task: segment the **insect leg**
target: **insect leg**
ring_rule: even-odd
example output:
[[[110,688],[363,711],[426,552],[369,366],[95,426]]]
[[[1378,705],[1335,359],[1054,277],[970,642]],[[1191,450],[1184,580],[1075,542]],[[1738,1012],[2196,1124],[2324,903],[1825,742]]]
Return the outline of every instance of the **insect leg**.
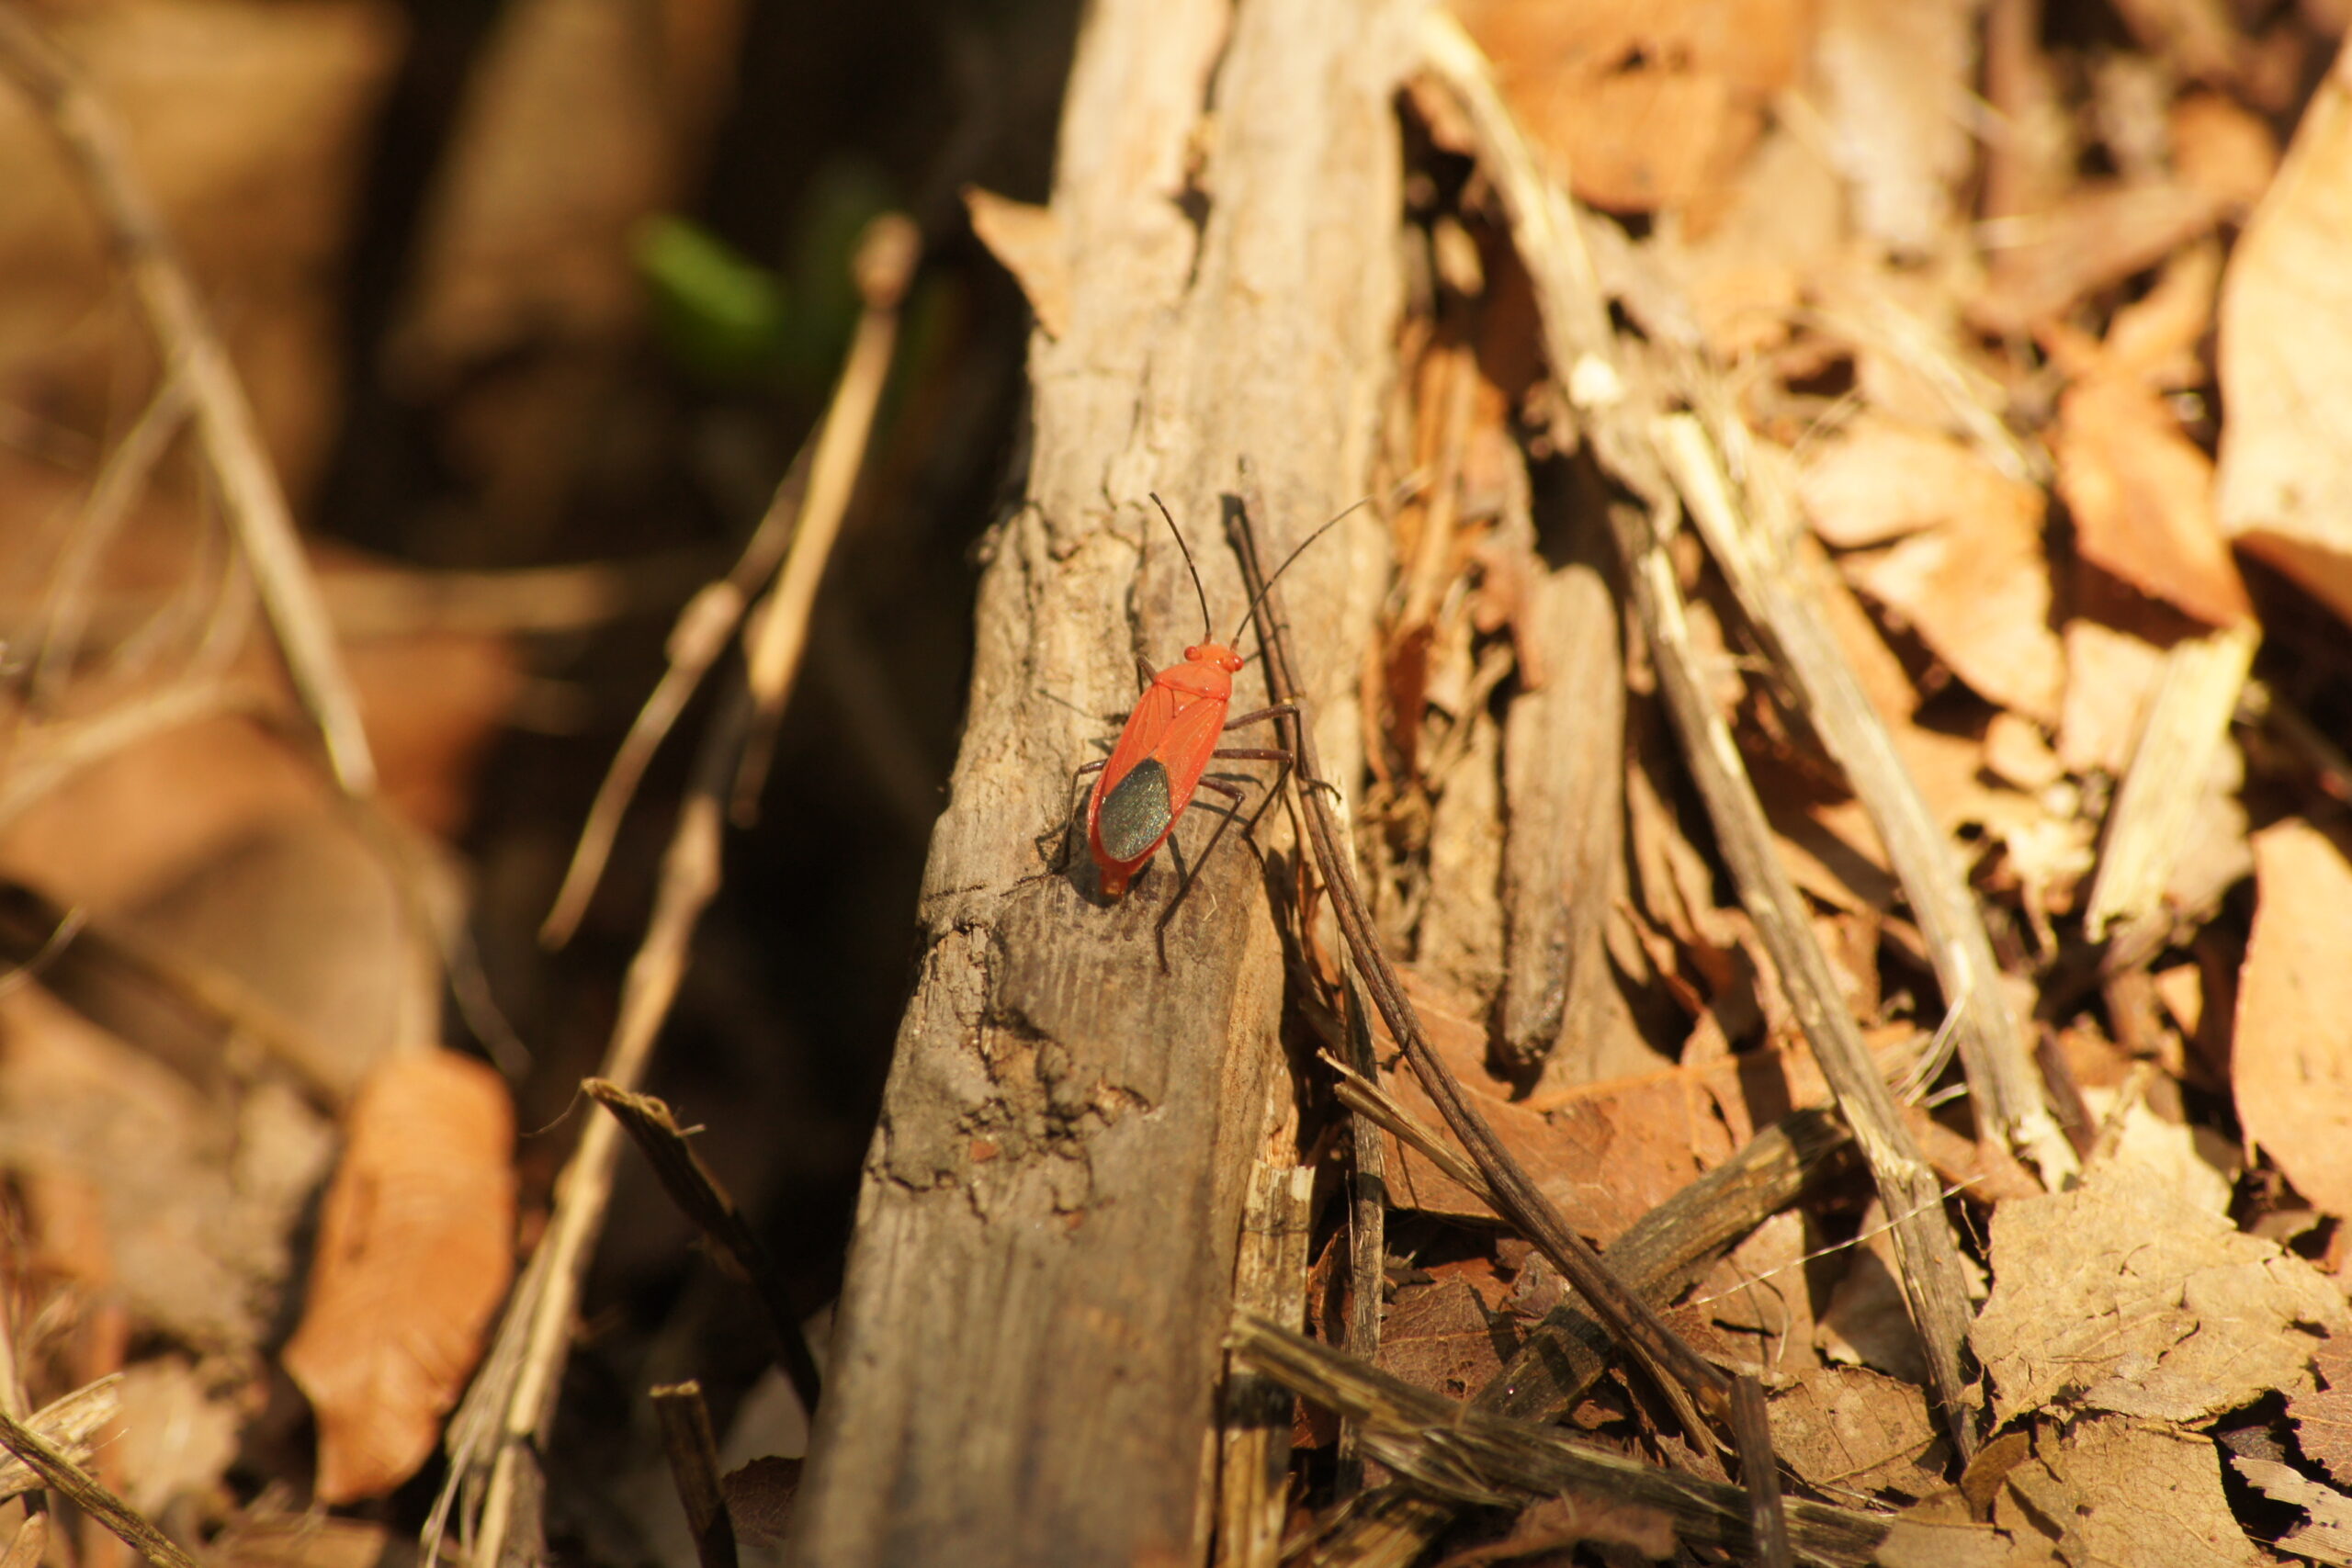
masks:
[[[1079,807],[1074,802],[1066,813],[1060,836],[1061,847],[1054,863],[1045,874],[1051,876],[1060,875],[1068,870],[1072,855],[1072,845],[1078,831]],[[1099,773],[1107,766],[1109,759],[1105,758],[1081,764],[1073,771],[1073,782],[1089,774]]]
[[[1300,711],[1295,702],[1284,701],[1228,719],[1222,728],[1228,731],[1248,724],[1261,722],[1286,716],[1300,716]]]
[[[1283,772],[1276,777],[1271,788],[1277,793],[1296,760],[1289,751],[1273,749],[1224,749],[1212,753],[1216,757],[1240,760],[1275,761],[1283,764]],[[1283,702],[1243,715],[1227,721],[1223,728],[1227,731],[1243,725],[1292,716],[1304,721],[1304,714],[1295,702]],[[1335,799],[1340,795],[1337,787],[1327,781],[1316,778],[1310,784],[1330,792]]]

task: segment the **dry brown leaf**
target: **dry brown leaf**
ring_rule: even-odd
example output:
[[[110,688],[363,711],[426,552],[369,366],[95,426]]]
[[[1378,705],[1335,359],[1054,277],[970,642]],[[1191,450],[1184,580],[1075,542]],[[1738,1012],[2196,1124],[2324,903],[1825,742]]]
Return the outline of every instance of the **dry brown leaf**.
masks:
[[[126,1369],[120,1382],[121,1410],[106,1455],[111,1474],[119,1478],[122,1494],[136,1510],[152,1517],[181,1496],[208,1495],[220,1483],[237,1455],[246,1415],[238,1408],[234,1392],[208,1386],[192,1361],[176,1354],[139,1361]]]
[[[2309,1518],[2279,1538],[2278,1544],[2283,1551],[2321,1562],[2352,1564],[2352,1496],[2305,1476],[2290,1464],[2235,1453],[2231,1455],[2232,1466],[2251,1486],[2271,1500],[2302,1509]]]
[[[1844,230],[1844,196],[1838,179],[1815,141],[1780,126],[1769,130],[1740,168],[1721,220],[1698,240],[1668,231],[1651,241],[1672,259],[1664,265],[1683,280],[1691,312],[1718,358],[1726,364],[1784,343],[1802,301],[1806,277],[1836,252]]]
[[[1484,1026],[1447,1003],[1428,982],[1408,972],[1407,989],[1435,1047],[1499,1138],[1579,1232],[1604,1244],[1730,1152],[1730,1141],[1702,1087],[1678,1075],[1659,1075],[1616,1085],[1590,1086],[1548,1115],[1511,1102],[1486,1068],[1487,1034]],[[1417,1153],[1385,1137],[1391,1200],[1400,1207],[1458,1217],[1492,1219],[1492,1211]],[[1381,1074],[1382,1086],[1415,1118],[1451,1141],[1438,1111],[1399,1060]]]
[[[1908,624],[1961,680],[1988,700],[2046,724],[2057,723],[2063,685],[2063,649],[2057,633],[2049,624],[2052,592],[2038,507],[2030,516],[2013,510],[1979,513],[1962,523],[1909,536],[1882,555],[1851,564],[1849,575],[1859,588]]]
[[[71,1232],[75,1278],[113,1293],[137,1322],[197,1347],[254,1352],[273,1317],[291,1263],[288,1236],[333,1156],[329,1125],[282,1081],[265,1079],[223,1106],[169,1067],[83,1019],[38,987],[22,987],[0,998],[0,1148],[25,1187],[43,1252],[55,1252]]]
[[[1660,1509],[1628,1501],[1568,1494],[1535,1503],[1519,1513],[1504,1539],[1451,1552],[1444,1560],[1446,1568],[1473,1568],[1490,1562],[1559,1561],[1555,1554],[1583,1543],[1619,1546],[1649,1562],[1664,1561],[1677,1554],[1677,1538],[1672,1517]],[[1622,1553],[1610,1560],[1623,1561]]]
[[[1763,1336],[1762,1364],[1781,1371],[1815,1364],[1811,1351],[1815,1322],[1804,1259],[1816,1237],[1804,1215],[1792,1209],[1771,1217],[1755,1230],[1709,1271],[1693,1298],[1694,1306],[1703,1306],[1711,1321],[1724,1328]]]
[[[2222,527],[2240,547],[2286,572],[2346,620],[2352,620],[2352,270],[2343,259],[2352,253],[2352,44],[2306,110],[2281,170],[2233,254],[2223,288],[2218,369],[2229,416],[2221,434],[2215,503]]]
[[[1924,1497],[1944,1486],[1942,1440],[1928,1409],[1923,1388],[1858,1368],[1828,1367],[1804,1371],[1793,1388],[1776,1394],[1770,1402],[1775,1454],[1809,1485],[1837,1493],[1891,1493],[1908,1498]]]
[[[209,1545],[208,1559],[222,1568],[379,1568],[394,1531],[384,1522],[334,1516],[310,1510],[293,1513],[265,1509],[265,1503],[257,1503],[252,1510],[239,1514]]]
[[[1381,1368],[1417,1385],[1464,1400],[1500,1371],[1516,1335],[1507,1320],[1497,1313],[1465,1278],[1457,1276],[1400,1288],[1383,1317],[1376,1363]]]
[[[2043,505],[2040,491],[2009,478],[1962,443],[1943,434],[1867,414],[1850,423],[1837,438],[1805,449],[1800,495],[1815,532],[1833,547],[1850,548],[1876,545],[1943,524],[1972,527],[1980,517],[1998,517],[2006,529],[2039,529]]]
[[[85,902],[103,913],[117,911],[186,876],[225,846],[291,813],[315,808],[321,794],[315,768],[247,720],[223,717],[170,729],[109,756],[40,799],[0,830],[0,865],[65,901]]]
[[[1536,143],[1556,154],[1577,197],[1611,210],[1647,211],[1721,203],[1724,185],[1763,127],[1763,104],[1797,77],[1809,39],[1812,8],[1802,0],[1613,0],[1566,7],[1541,0],[1461,0],[1454,9],[1496,66],[1507,99]]]
[[[2118,1168],[2132,1170],[2134,1179],[2163,1187],[2182,1201],[2215,1215],[2227,1213],[2241,1165],[2239,1145],[2212,1127],[2188,1116],[2177,1082],[2158,1075],[2122,1111],[2120,1129],[2109,1158]],[[2117,1090],[2111,1087],[2084,1087],[2083,1097],[2091,1116],[2104,1126],[2116,1109]]]
[[[2119,778],[2128,768],[2148,704],[2164,668],[2165,649],[2131,629],[2079,615],[2068,620],[2062,635],[2066,664],[2065,693],[2057,731],[2057,751],[2067,772],[2079,774],[2101,772]]]
[[[2304,1457],[2322,1466],[2336,1482],[2352,1487],[2352,1342],[2332,1337],[2322,1345],[2315,1360],[2324,1388],[2290,1396],[2286,1408],[2296,1427],[2298,1444]]]
[[[2207,380],[2202,346],[2213,329],[2222,263],[2220,243],[2210,237],[2169,257],[2149,293],[2117,310],[2087,370],[2143,383],[2152,389],[2168,390],[2201,388]],[[2066,341],[2064,334],[2049,334],[2054,348]]]
[[[236,987],[235,1011],[266,1020],[274,1036],[300,1043],[303,1075],[338,1102],[348,1098],[384,1055],[431,1029],[439,1017],[440,942],[411,927],[419,901],[450,925],[458,898],[453,872],[424,843],[415,844],[403,867],[407,887],[375,842],[325,802],[313,801],[228,844],[179,881],[163,888],[129,913],[129,923],[148,946]]]
[[[1843,1253],[1844,1267],[1815,1327],[1815,1342],[1830,1362],[1850,1366],[1868,1366],[1905,1382],[1924,1386],[1929,1377],[1928,1368],[1898,1273],[1883,1207],[1874,1199],[1865,1212],[1861,1244]]]
[[[2063,319],[2077,302],[2154,265],[2214,227],[2222,206],[2208,191],[2170,179],[2118,185],[2086,185],[2065,197],[2054,210],[2017,220],[2024,242],[1996,254],[1989,288],[1969,306],[1969,319],[1985,332],[1999,334],[2024,333]]]
[[[2212,513],[2211,461],[2183,433],[2153,389],[2112,377],[2097,377],[2071,387],[2062,398],[2053,442],[2060,489],[2075,519],[2078,549],[2085,558],[2116,577],[2210,625],[2233,625],[2252,615],[2251,603]]]
[[[1878,0],[1828,0],[1823,8],[1814,55],[1832,152],[1852,192],[1859,230],[1901,254],[1930,252],[1947,238],[1952,217],[1954,186],[1969,171],[1973,151],[1966,109],[1974,90],[1976,0],[1938,0],[1894,6]]]
[[[2257,903],[2240,983],[2230,1078],[2246,1136],[2267,1153],[2309,1202],[2337,1216],[2352,1216],[2352,1036],[2346,1035],[2352,998],[2352,864],[2327,836],[2298,818],[2263,830],[2254,838]]]
[[[401,61],[403,12],[381,0],[329,0],[298,8],[209,5],[204,0],[133,0],[43,14],[123,127],[123,151],[193,270],[195,285],[224,334],[269,449],[292,493],[310,488],[334,438],[343,381],[336,299],[347,228],[360,206],[351,198],[377,130],[376,109]],[[143,395],[151,337],[98,232],[87,192],[25,95],[10,89],[0,102],[0,406],[97,439],[115,434]],[[20,510],[46,499],[18,479],[54,459],[26,459],[16,440],[0,444],[0,537],[20,542],[52,530],[58,515]]]
[[[974,233],[1019,285],[1041,329],[1048,338],[1059,339],[1068,325],[1070,283],[1069,260],[1061,221],[1050,208],[1016,201],[976,186],[966,186],[963,195]]]
[[[2199,1031],[2204,1010],[2203,974],[2195,963],[2182,963],[2151,972],[2151,982],[2165,1009],[2184,1035],[2195,1036]]]
[[[2278,174],[2280,152],[2268,122],[2226,96],[2208,91],[2187,94],[2173,105],[2168,118],[2175,168],[2183,180],[2209,193],[2232,211],[2248,211],[2260,200]]]
[[[801,1459],[769,1456],[756,1459],[725,1475],[721,1484],[729,1517],[741,1544],[764,1554],[782,1548],[802,1470]]]
[[[509,1279],[514,1220],[513,1112],[503,1082],[489,1067],[452,1053],[433,1049],[398,1054],[379,1066],[351,1106],[345,1151],[325,1201],[304,1318],[281,1359],[316,1411],[320,1433],[317,1495],[330,1505],[381,1495],[414,1473],[438,1440],[441,1416],[453,1406],[481,1352],[482,1334]]]
[[[379,767],[379,798],[408,824],[449,840],[460,835],[473,816],[475,774],[525,686],[525,671],[514,647],[504,637],[449,632],[355,641],[343,652]]]
[[[2182,1422],[2202,1421],[2275,1390],[2299,1392],[2313,1388],[2312,1357],[2324,1333],[2352,1334],[2352,1314],[2336,1287],[2304,1260],[2234,1228],[2226,1215],[2199,1208],[2136,1170],[2109,1162],[2092,1167],[2081,1186],[2064,1193],[2001,1205],[1992,1219],[1993,1293],[1971,1331],[1971,1344],[1994,1382],[1996,1424],[2052,1404]]]
[[[2038,1446],[2040,1456],[2072,1505],[2053,1517],[2064,1527],[2058,1548],[2067,1562],[2081,1564],[2164,1564],[2165,1568],[2256,1568],[2265,1561],[2235,1520],[2222,1488],[2218,1450],[2211,1439],[2114,1415],[2072,1422],[2056,1437],[2045,1433]]]

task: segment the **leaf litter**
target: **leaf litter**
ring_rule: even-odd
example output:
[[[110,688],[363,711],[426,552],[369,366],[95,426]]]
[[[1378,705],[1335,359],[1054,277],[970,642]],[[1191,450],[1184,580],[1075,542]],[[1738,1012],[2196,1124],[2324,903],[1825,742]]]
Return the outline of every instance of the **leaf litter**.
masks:
[[[1838,970],[1841,999],[1911,1100],[1989,1292],[1969,1337],[1985,1399],[1982,1451],[1962,1466],[1930,1409],[1889,1219],[1848,1171],[1702,1264],[1675,1320],[1771,1390],[1774,1432],[1810,1495],[1920,1520],[1989,1525],[2013,1562],[2241,1562],[2352,1556],[2352,836],[2339,795],[2352,730],[2352,56],[2326,8],[1935,1],[1458,6],[1513,111],[1574,196],[1631,337],[1712,356],[1752,439],[1745,477],[1784,499],[1808,597],[1973,889],[2082,1172],[2048,1190],[2015,1151],[1984,1138],[1950,1064],[1929,947],[1871,821],[1770,658],[1687,537],[1673,543],[1712,685],[1766,790],[1779,850]],[[294,1526],[272,1509],[280,1484],[330,1506],[383,1497],[429,1461],[510,1276],[514,1109],[497,1076],[441,1046],[451,910],[465,895],[439,859],[468,817],[490,736],[525,696],[507,641],[429,629],[353,659],[386,777],[423,842],[357,830],[286,742],[281,682],[187,487],[155,486],[90,590],[92,626],[63,692],[11,694],[0,866],[95,934],[157,956],[169,1015],[94,1013],[37,931],[0,1002],[0,1157],[27,1382],[44,1397],[107,1388],[127,1427],[112,1461],[144,1510],[195,1503],[224,1557],[322,1567],[374,1562],[383,1532],[370,1516]],[[1499,1135],[1582,1233],[1610,1245],[1789,1111],[1829,1098],[1657,715],[1657,675],[1636,626],[1620,654],[1628,697],[1600,768],[1581,768],[1597,805],[1523,763],[1571,728],[1546,649],[1575,550],[1551,499],[1577,483],[1575,416],[1544,378],[1526,277],[1462,132],[1430,109],[1416,177],[1423,289],[1401,353],[1382,462],[1389,476],[1451,475],[1393,509],[1401,586],[1380,647],[1364,651],[1375,783],[1358,818],[1378,913],[1454,1068]],[[656,111],[618,42],[582,35],[579,146],[478,108],[434,199],[417,294],[390,345],[409,395],[447,400],[442,436],[492,511],[544,531],[583,472],[578,421],[616,383],[582,370],[638,331],[624,240],[709,131]],[[214,281],[284,308],[239,313],[236,347],[278,462],[302,477],[327,465],[334,344],[319,281],[340,263],[356,149],[401,57],[388,11],[338,5],[275,34],[246,18],[236,71],[156,92],[136,109],[136,148]],[[1474,1396],[1567,1299],[1418,1148],[1385,1139],[1391,1243],[1382,1368],[1456,1399]],[[8,398],[96,455],[118,434],[117,359],[47,336],[100,272],[86,232],[12,233]],[[2213,628],[2256,628],[2227,735],[2198,777],[2150,741],[2180,651]],[[2175,797],[2153,905],[2101,946],[2083,929],[2128,779]],[[1601,1544],[1665,1555],[1664,1516],[1588,1497],[1525,1508],[1453,1560]],[[1072,290],[1053,213],[977,191],[967,198],[1048,332]],[[80,487],[1,442],[12,581],[40,581]],[[1567,1417],[1627,1452],[1689,1457],[1685,1439],[1626,1382],[1603,1382]],[[101,82],[174,34],[168,11],[85,25]],[[220,166],[269,191],[266,211],[235,224],[175,111],[203,109]],[[578,356],[535,389],[468,374],[554,340]],[[747,1535],[775,1536],[792,1481],[740,1470]],[[280,1370],[315,1411],[316,1431],[287,1441],[258,1415]],[[1329,1500],[1328,1426],[1301,1425],[1300,1517]],[[223,107],[289,102],[278,80],[334,106],[325,133]],[[161,701],[216,705],[93,745],[86,726]],[[1606,915],[1584,925],[1529,919],[1601,868]],[[710,73],[728,32],[718,13],[684,23],[684,70]],[[2301,1517],[2262,1539],[2233,1477]],[[47,169],[12,120],[0,167]],[[596,149],[638,147],[594,201]],[[532,227],[571,210],[589,231],[568,245]],[[1417,1085],[1383,1077],[1408,1111],[1437,1121]],[[1600,820],[1614,839],[1598,852],[1561,824]]]

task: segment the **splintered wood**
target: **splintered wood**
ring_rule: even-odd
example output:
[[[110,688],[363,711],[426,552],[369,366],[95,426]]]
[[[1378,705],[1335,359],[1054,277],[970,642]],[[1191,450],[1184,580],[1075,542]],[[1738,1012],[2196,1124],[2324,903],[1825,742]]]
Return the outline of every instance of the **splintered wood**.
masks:
[[[2251,212],[2271,259],[2315,218],[2286,181],[2329,158],[2331,79],[2280,164],[2267,132],[2296,24],[2255,39],[2125,6],[2145,53],[2094,60],[2046,40],[2023,4],[1744,7],[1738,29],[1699,4],[1578,8],[1484,0],[1427,21],[1409,115],[1435,148],[1374,473],[1391,475],[1392,593],[1355,660],[1370,781],[1353,807],[1353,868],[1419,1040],[1410,1075],[1376,1033],[1377,1074],[1342,1086],[1359,1141],[1377,1124],[1389,1204],[1385,1279],[1351,1264],[1336,1210],[1316,1221],[1309,1328],[1336,1338],[1367,1291],[1385,1303],[1377,1369],[1458,1402],[1508,1389],[1563,1295],[1545,1250],[1494,1235],[1521,1213],[1495,1159],[1613,1255],[1657,1209],[1796,1106],[1835,1104],[1877,1192],[1841,1172],[1777,1229],[1724,1235],[1659,1298],[1704,1283],[1674,1325],[1720,1361],[1766,1375],[1786,1467],[1816,1495],[1953,1529],[1950,1554],[2126,1551],[2155,1491],[2196,1500],[2188,1550],[2251,1562],[2209,1432],[2271,1395],[2300,1402],[2324,1433],[2330,1348],[2351,1332],[2339,1272],[2347,1038],[2312,965],[2352,899],[2335,825],[2298,818],[2298,785],[2335,761],[2306,724],[2252,728],[2241,700],[2284,634],[2301,652],[2285,712],[2347,713],[2346,662],[2328,644],[2325,547],[2283,547],[2298,520],[2241,525],[2227,502],[2234,402],[2214,418],[2216,302],[2253,321],[2228,242]],[[1236,1331],[1249,1365],[1337,1407],[1408,1491],[1329,1513],[1312,1465],[1333,1427],[1298,1427],[1314,1562],[1415,1551],[1452,1517],[1430,1495],[1493,1503],[1535,1450],[1483,1427],[1453,1472],[1415,1446],[1391,1395],[1253,1325]],[[1075,328],[1066,228],[978,199],[973,207],[1061,346]],[[1694,1438],[1618,1384],[1582,1383],[1573,1423],[1662,1453]],[[1496,1551],[1589,1540],[1640,1545],[1655,1525],[1569,1511],[1526,1510]],[[1329,934],[1306,926],[1301,958],[1328,1047],[1352,1059]],[[2352,355],[2296,380],[2304,424],[2352,399]],[[2335,1477],[2297,1469],[2255,1481],[2326,1524]],[[2204,1099],[2226,1081],[2266,1168],[2229,1157]],[[2011,130],[1973,142],[1962,107],[1983,82]],[[2341,300],[2303,288],[2324,344]],[[1436,1128],[1476,1121],[1469,1158]],[[1829,1551],[1790,1514],[1798,1555]]]
[[[982,93],[902,218],[874,218],[827,367],[824,286],[696,249],[767,310],[757,381],[602,417],[693,452],[642,491],[732,494],[748,449],[786,474],[736,566],[683,610],[650,700],[588,705],[469,616],[575,637],[688,581],[480,581],[308,558],[289,521],[344,439],[316,410],[410,401],[480,491],[402,538],[422,558],[492,517],[546,543],[627,446],[589,417],[654,348],[647,223],[697,185],[741,18],[734,0],[665,0],[642,20],[540,0],[502,21],[428,188],[365,186],[379,96],[440,73],[376,0],[221,10],[190,52],[185,0],[39,11],[0,5],[0,1492],[57,1491],[77,1508],[26,1507],[6,1564],[182,1557],[294,1568],[368,1568],[412,1529],[482,1568],[549,1562],[1230,1565],[1673,1560],[1826,1564],[2352,1562],[2352,48],[2344,0],[1108,0],[1079,9],[1050,185],[962,186],[1023,50],[957,46]],[[445,1009],[500,1054],[519,945],[459,916],[560,855],[531,834],[456,869],[479,759],[510,707],[562,730],[561,702],[637,715],[550,930],[584,938],[660,864],[638,961],[560,998],[608,1036],[616,1083],[592,1083],[748,1282],[602,1275],[630,1148],[604,1111],[563,1129],[580,1043],[531,1040],[560,1082],[526,1094],[441,1035]],[[683,1062],[679,1118],[637,1090],[676,999],[703,1038],[791,1036],[743,969],[889,1017],[896,996],[724,928],[727,810],[834,763],[930,838],[919,887],[858,884],[919,937],[886,1083],[829,1035],[766,1082],[858,1081],[854,1129],[815,1124]],[[1198,811],[1142,795],[1151,853],[1090,856],[1071,807],[1146,681],[1202,642],[1195,584],[1240,658],[1230,715],[1280,709],[1209,768]],[[859,551],[921,563],[978,600],[959,754],[943,790],[835,590]],[[360,314],[390,319],[351,377],[325,329],[347,213],[414,208],[413,276],[368,259]],[[830,1143],[838,1209],[762,1224],[820,1179],[718,1184],[681,1120],[771,1148]],[[988,527],[916,550],[905,518],[980,492],[907,456],[960,441],[1014,468]],[[662,733],[710,709],[666,852],[621,835]],[[618,1406],[660,1370],[690,1535],[639,1490],[659,1469]],[[752,1294],[785,1381],[672,1361],[704,1355]],[[838,378],[797,463],[728,424]],[[792,739],[815,700],[847,716],[850,758]],[[945,757],[956,649],[926,645]],[[348,433],[355,470],[406,446],[374,427]]]

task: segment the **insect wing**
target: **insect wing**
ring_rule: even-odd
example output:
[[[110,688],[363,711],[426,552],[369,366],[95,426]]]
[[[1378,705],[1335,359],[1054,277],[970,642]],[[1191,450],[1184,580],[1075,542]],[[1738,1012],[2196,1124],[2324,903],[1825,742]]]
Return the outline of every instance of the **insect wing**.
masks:
[[[1167,769],[1174,807],[1170,821],[1190,802],[1220,738],[1227,705],[1225,701],[1198,697],[1180,706],[1169,722],[1151,756]]]
[[[1143,692],[1097,782],[1090,799],[1088,821],[1091,848],[1098,863],[1107,871],[1121,866],[1131,868],[1152,852],[1172,827],[1177,811],[1164,762],[1154,761],[1154,755],[1176,712],[1176,693],[1156,682]],[[1137,768],[1148,761],[1152,765],[1138,778]]]

